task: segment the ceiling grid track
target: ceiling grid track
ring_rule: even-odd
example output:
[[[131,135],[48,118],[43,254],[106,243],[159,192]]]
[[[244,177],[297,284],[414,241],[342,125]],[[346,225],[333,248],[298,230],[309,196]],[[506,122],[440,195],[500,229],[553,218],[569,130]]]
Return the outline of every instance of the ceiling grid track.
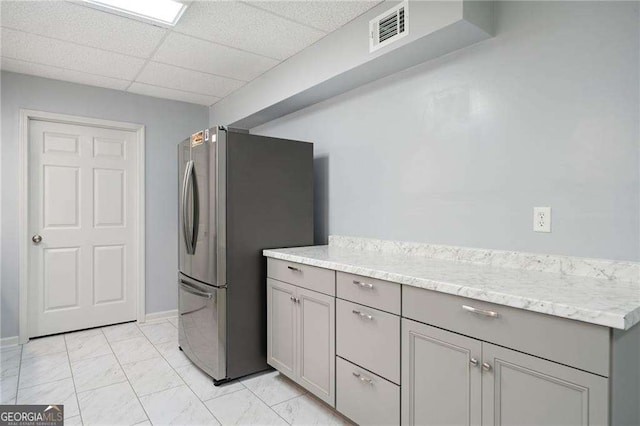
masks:
[[[175,26],[153,23],[141,18],[98,9],[80,1],[37,2],[5,1],[0,2],[0,29],[3,34],[0,55],[2,70],[118,90],[131,93],[211,106],[316,42],[378,4],[380,0],[347,2],[331,1],[321,2],[270,2],[272,6],[251,1],[191,2]]]

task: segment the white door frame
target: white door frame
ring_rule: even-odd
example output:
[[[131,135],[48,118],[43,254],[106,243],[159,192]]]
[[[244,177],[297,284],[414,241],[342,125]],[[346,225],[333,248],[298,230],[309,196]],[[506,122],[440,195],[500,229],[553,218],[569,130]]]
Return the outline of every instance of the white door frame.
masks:
[[[19,243],[19,344],[28,342],[29,258],[29,181],[29,120],[36,120],[130,131],[135,131],[137,136],[137,157],[138,207],[135,214],[137,230],[137,252],[136,256],[138,272],[136,279],[137,311],[137,322],[145,322],[145,291],[146,287],[145,272],[145,126],[141,124],[105,120],[86,117],[31,110],[20,109],[19,155]]]

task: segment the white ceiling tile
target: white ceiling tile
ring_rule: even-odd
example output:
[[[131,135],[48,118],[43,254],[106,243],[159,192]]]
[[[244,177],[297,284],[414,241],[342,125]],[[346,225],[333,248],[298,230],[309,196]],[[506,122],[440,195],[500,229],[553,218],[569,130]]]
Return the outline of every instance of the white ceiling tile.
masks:
[[[244,82],[214,75],[154,62],[149,62],[136,79],[136,81],[143,83],[191,92],[222,97],[227,95],[245,84]]]
[[[3,27],[15,29],[90,46],[136,56],[148,58],[160,42],[167,30],[162,28],[102,11],[63,1],[2,1],[0,5],[1,9],[1,23]]]
[[[220,100],[220,97],[211,96],[195,93],[187,92],[155,86],[136,82],[135,82],[129,87],[128,92],[150,96],[161,98],[171,99],[186,102],[208,106]]]
[[[113,89],[120,90],[125,90],[130,82],[126,80],[121,80],[108,77],[100,76],[44,65],[21,61],[3,57],[1,60],[1,66],[2,70],[59,80],[68,81],[76,83]]]
[[[378,0],[366,1],[322,1],[317,0],[313,1],[251,1],[247,3],[259,8],[269,11],[296,21],[319,29],[328,32],[334,31],[378,4],[382,1]]]
[[[144,64],[144,60],[112,52],[105,51],[13,30],[3,28],[1,33],[2,43],[2,56],[9,58],[48,65],[110,77],[128,80],[132,80]]]
[[[264,55],[272,58],[285,59],[310,45],[324,36],[325,32],[299,24],[246,4],[233,1],[204,1],[192,3],[176,26],[175,31],[195,36],[219,43]]]
[[[250,81],[279,63],[279,61],[261,56],[176,33],[171,33],[165,40],[152,59],[157,62],[161,62],[195,70],[246,81]]]

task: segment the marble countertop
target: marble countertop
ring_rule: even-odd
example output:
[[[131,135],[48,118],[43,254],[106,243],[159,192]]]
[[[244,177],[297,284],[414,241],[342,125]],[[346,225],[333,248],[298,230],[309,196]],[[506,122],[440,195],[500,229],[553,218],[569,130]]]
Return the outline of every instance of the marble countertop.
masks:
[[[640,282],[630,281],[588,277],[501,267],[440,259],[402,253],[361,250],[346,247],[324,246],[264,250],[263,254],[268,257],[346,272],[489,302],[623,330],[627,330],[640,321]]]

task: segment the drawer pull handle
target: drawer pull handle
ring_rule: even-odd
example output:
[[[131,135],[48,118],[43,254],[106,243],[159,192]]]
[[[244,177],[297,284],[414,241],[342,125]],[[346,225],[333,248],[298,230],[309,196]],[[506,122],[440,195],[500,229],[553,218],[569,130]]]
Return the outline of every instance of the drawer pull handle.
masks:
[[[487,371],[487,372],[491,370],[492,368],[490,364],[485,362],[481,364],[483,365],[482,366],[483,370]]]
[[[361,281],[354,280],[353,283],[353,284],[358,286],[362,288],[373,289],[374,287],[374,285],[370,283],[361,282]]]
[[[479,366],[478,365],[478,360],[475,358],[471,358],[470,360],[470,364],[475,367]]]
[[[462,309],[468,312],[485,316],[493,318],[496,318],[500,316],[497,312],[479,309],[466,305],[462,305]]]
[[[301,269],[291,266],[287,266],[288,269],[293,271],[296,272],[301,272]]]
[[[373,316],[362,312],[357,310],[352,310],[353,313],[358,315],[362,318],[365,318],[369,320],[373,320],[374,318]]]
[[[351,373],[362,382],[371,385],[373,385],[373,380],[369,378],[363,377],[360,373],[356,372]]]

